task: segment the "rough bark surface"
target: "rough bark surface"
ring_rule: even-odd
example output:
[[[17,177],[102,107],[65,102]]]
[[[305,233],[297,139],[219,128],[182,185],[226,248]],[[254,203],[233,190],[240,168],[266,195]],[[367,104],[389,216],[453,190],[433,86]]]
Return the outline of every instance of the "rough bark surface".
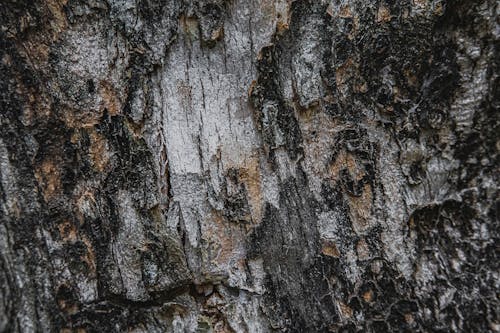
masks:
[[[156,0],[4,0],[0,2],[0,332],[499,332],[499,148],[499,3],[494,0]]]

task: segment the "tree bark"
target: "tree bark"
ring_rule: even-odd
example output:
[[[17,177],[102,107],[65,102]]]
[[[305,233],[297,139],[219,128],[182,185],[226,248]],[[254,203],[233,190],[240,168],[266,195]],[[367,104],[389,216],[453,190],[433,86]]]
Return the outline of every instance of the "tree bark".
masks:
[[[0,10],[0,332],[499,332],[499,190],[499,8],[496,0],[155,0],[2,0]]]

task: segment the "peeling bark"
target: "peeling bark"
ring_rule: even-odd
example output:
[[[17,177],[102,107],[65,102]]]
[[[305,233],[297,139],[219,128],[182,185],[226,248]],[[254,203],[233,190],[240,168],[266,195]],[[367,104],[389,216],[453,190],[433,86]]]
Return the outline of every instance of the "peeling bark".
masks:
[[[499,124],[498,111],[498,5],[495,1],[435,0],[320,1],[250,0],[56,0],[38,1],[10,0],[0,2],[0,332],[500,332],[498,225]]]

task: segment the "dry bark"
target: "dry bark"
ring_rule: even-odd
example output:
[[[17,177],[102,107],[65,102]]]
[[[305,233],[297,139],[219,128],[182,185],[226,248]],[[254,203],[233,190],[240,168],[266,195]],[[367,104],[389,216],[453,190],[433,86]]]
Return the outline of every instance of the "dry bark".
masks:
[[[0,332],[500,332],[498,223],[499,127],[499,8],[496,0],[157,0],[2,0],[0,10]]]

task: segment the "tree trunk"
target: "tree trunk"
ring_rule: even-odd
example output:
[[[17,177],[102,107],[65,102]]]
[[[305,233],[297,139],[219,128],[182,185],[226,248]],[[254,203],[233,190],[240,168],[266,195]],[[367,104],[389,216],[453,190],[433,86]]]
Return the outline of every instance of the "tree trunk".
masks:
[[[2,0],[0,10],[0,332],[500,332],[498,188],[499,164],[499,8],[496,0],[157,0]]]

